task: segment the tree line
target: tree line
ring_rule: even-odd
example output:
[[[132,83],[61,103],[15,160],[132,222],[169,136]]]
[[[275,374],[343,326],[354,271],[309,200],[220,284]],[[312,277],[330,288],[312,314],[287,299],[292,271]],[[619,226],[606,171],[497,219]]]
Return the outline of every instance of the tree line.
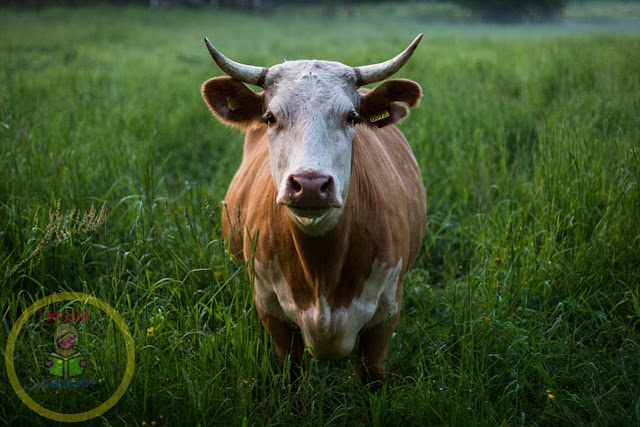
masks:
[[[108,4],[120,6],[134,5],[153,8],[184,7],[227,9],[268,12],[291,5],[317,5],[321,6],[326,16],[332,17],[340,5],[346,7],[349,16],[353,15],[353,6],[357,4],[372,3],[385,3],[389,0],[349,0],[345,1],[327,0],[0,0],[0,3],[13,8],[25,8],[30,9],[54,6],[82,6],[94,4]],[[518,21],[540,21],[554,18],[562,12],[567,2],[582,3],[589,0],[452,0],[448,1],[471,10],[481,19],[487,21],[507,22]],[[443,2],[438,0],[422,0],[434,3]],[[600,0],[605,4],[607,0]]]

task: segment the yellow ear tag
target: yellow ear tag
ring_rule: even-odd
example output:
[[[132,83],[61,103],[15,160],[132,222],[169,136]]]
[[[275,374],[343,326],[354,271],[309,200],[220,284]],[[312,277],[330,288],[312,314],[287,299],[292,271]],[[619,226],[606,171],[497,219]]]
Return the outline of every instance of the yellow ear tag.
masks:
[[[374,115],[370,117],[370,120],[372,123],[390,117],[390,115],[389,111],[386,111],[386,110],[381,113]]]
[[[225,97],[227,101],[228,107],[231,111],[235,111],[238,107],[237,103],[235,101],[232,97],[228,96]]]

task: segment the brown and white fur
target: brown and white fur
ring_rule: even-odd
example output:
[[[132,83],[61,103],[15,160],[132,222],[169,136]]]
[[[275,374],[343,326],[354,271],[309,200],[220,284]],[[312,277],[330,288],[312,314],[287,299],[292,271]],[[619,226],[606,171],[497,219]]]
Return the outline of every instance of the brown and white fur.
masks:
[[[358,77],[352,68],[337,62],[311,60],[287,62],[271,67],[261,93],[256,93],[240,82],[229,77],[212,78],[203,84],[202,93],[212,112],[225,123],[243,128],[246,132],[242,162],[225,196],[226,209],[222,216],[223,234],[234,252],[245,260],[254,260],[255,287],[254,298],[259,317],[271,336],[281,364],[288,355],[294,365],[302,366],[305,347],[316,359],[341,359],[351,354],[359,335],[356,370],[363,383],[383,382],[387,354],[399,315],[403,292],[403,278],[416,258],[423,239],[426,222],[426,197],[418,165],[408,143],[395,124],[408,114],[408,107],[416,106],[421,96],[420,85],[408,80],[390,80],[370,91],[356,87]],[[301,176],[310,181],[320,176],[330,188],[313,206],[296,202],[290,195],[300,187],[291,181]]]

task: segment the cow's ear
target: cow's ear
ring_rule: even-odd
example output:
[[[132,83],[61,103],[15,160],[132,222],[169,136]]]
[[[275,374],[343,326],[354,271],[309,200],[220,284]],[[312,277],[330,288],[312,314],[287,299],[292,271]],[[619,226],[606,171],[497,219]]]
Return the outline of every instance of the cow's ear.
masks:
[[[422,91],[420,85],[412,81],[403,79],[397,79],[385,82],[368,93],[362,98],[360,108],[361,123],[365,123],[371,126],[383,127],[390,124],[396,123],[408,115],[408,107],[415,107],[419,102],[422,95]]]
[[[213,113],[222,121],[227,124],[243,128],[245,128],[261,120],[263,113],[263,94],[258,94],[239,81],[230,77],[218,77],[207,80],[202,86],[202,96]]]

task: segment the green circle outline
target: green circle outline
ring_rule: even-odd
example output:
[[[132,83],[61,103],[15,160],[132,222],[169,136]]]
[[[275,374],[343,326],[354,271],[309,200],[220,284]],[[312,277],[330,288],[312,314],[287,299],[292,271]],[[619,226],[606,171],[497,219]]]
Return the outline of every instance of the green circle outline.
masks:
[[[5,351],[5,362],[7,375],[14,390],[18,396],[31,410],[48,419],[61,422],[80,422],[94,418],[102,414],[114,406],[127,390],[133,375],[135,362],[135,345],[129,329],[121,316],[107,303],[93,296],[77,292],[64,292],[50,295],[38,300],[26,309],[14,324],[9,334]],[[29,318],[35,314],[38,309],[53,303],[67,300],[80,301],[93,305],[106,313],[115,323],[124,338],[127,356],[127,363],[123,378],[119,386],[109,399],[94,409],[85,412],[66,414],[55,412],[41,406],[30,397],[21,386],[16,374],[14,364],[14,355],[15,345],[20,331]]]

